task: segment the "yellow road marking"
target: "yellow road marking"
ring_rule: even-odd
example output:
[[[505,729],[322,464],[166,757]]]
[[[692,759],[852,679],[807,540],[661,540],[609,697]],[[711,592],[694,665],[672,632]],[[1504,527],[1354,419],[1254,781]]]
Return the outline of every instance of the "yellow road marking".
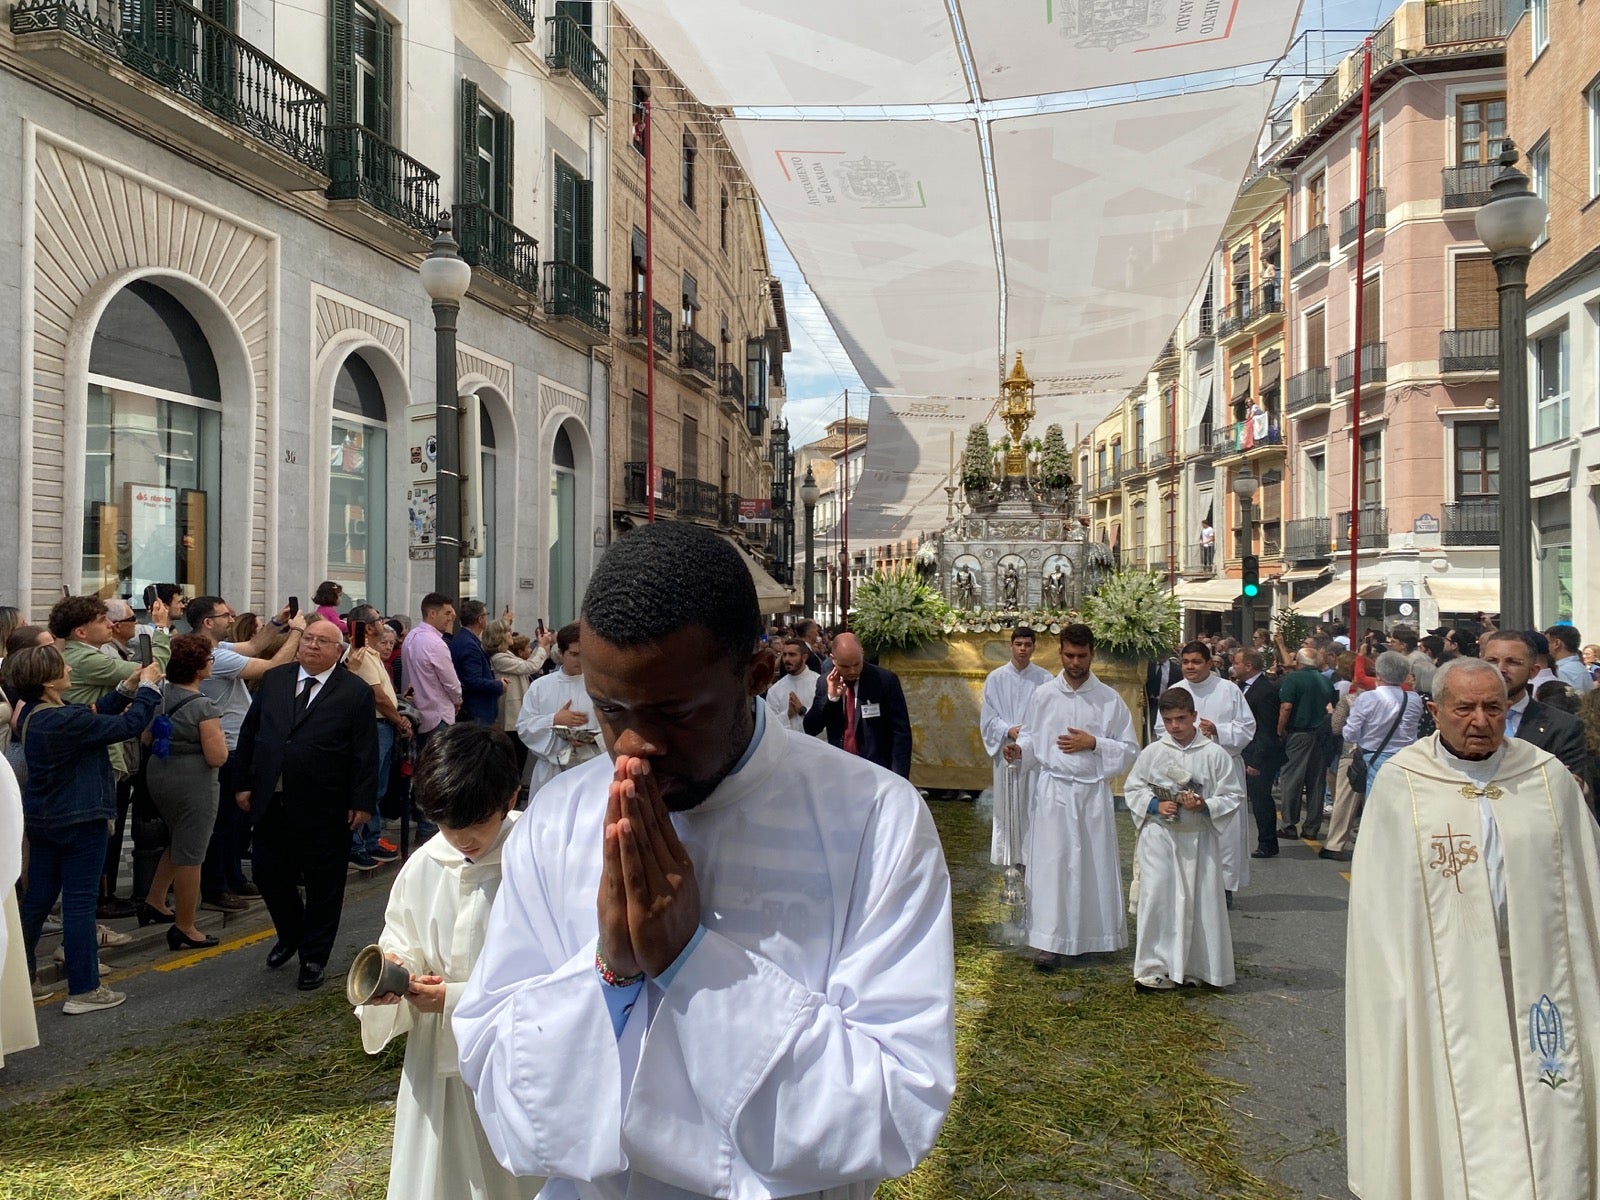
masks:
[[[1351,883],[1351,874],[1348,872],[1340,872],[1341,878],[1347,883]]]
[[[101,982],[106,985],[117,984],[151,971],[169,972],[188,968],[221,955],[259,943],[275,935],[275,930],[270,925],[263,929],[222,943],[217,946],[191,952],[172,959],[142,964],[134,967],[109,971],[102,975]],[[35,1008],[41,1008],[66,996],[65,980],[50,992],[34,999]]]

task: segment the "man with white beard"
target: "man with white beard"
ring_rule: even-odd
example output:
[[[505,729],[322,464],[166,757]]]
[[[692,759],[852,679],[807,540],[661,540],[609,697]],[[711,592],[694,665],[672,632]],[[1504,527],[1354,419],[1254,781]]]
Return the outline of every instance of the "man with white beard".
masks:
[[[1020,888],[1025,856],[1031,798],[1037,772],[1007,761],[1003,753],[1006,746],[1015,744],[1033,694],[1052,679],[1049,673],[1031,662],[1036,646],[1035,631],[1023,625],[1013,630],[1010,641],[1011,657],[1008,663],[991,672],[985,681],[980,719],[980,732],[993,764],[994,819],[991,846],[991,864],[1006,870],[1008,891]]]
[[[767,692],[766,702],[782,727],[803,733],[803,718],[814,698],[819,675],[808,666],[808,648],[800,638],[791,636],[783,640],[779,653],[780,675]]]
[[[1193,641],[1184,645],[1179,655],[1183,678],[1173,686],[1187,690],[1194,697],[1200,732],[1228,753],[1233,764],[1238,790],[1244,794],[1246,777],[1242,754],[1255,736],[1256,721],[1240,688],[1212,672],[1212,654],[1201,641]],[[1216,824],[1222,875],[1229,905],[1233,894],[1249,883],[1249,829],[1238,806],[1216,816]]]
[[[537,679],[528,687],[517,721],[518,736],[530,751],[524,782],[526,797],[531,798],[542,786],[561,773],[595,757],[605,748],[600,743],[600,732],[585,685],[582,670],[579,623],[571,623],[558,631],[556,645],[560,669]]]
[[[1005,759],[1039,769],[1027,847],[1029,922],[1027,943],[1039,951],[1034,967],[1047,972],[1060,968],[1064,956],[1120,950],[1128,944],[1111,778],[1127,769],[1139,752],[1130,712],[1118,692],[1092,675],[1094,635],[1085,624],[1064,626],[1060,636],[1061,675],[1034,693],[1015,746],[1005,747]]]

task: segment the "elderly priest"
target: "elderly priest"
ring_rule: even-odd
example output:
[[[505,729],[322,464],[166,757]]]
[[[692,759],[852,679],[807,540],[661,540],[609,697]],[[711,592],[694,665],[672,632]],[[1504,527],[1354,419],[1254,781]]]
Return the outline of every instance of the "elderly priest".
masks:
[[[1459,658],[1438,669],[1432,705],[1439,732],[1394,754],[1373,785],[1353,863],[1347,951],[1347,1099],[1350,1189],[1363,1200],[1433,1200],[1444,1196],[1524,1200],[1591,1200],[1600,1193],[1600,1126],[1596,1117],[1600,1070],[1595,1038],[1600,1028],[1600,875],[1596,828],[1571,775],[1556,758],[1525,741],[1505,738],[1506,691],[1498,670],[1476,658]]]

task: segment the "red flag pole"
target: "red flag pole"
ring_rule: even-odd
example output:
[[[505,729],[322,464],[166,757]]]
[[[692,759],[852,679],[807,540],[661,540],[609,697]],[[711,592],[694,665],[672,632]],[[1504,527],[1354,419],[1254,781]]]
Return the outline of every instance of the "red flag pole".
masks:
[[[1371,37],[1364,42],[1363,82],[1361,114],[1355,311],[1352,437],[1351,450],[1351,516],[1349,534],[1349,558],[1350,590],[1347,627],[1351,648],[1358,646],[1358,552],[1360,536],[1361,490],[1361,428],[1364,352],[1364,294],[1368,206],[1371,81]]]
[[[645,229],[645,260],[644,289],[641,318],[645,331],[647,398],[647,456],[646,465],[647,519],[650,524],[656,520],[656,498],[657,478],[655,444],[655,349],[653,283],[653,238],[652,101],[647,98],[643,106]]]

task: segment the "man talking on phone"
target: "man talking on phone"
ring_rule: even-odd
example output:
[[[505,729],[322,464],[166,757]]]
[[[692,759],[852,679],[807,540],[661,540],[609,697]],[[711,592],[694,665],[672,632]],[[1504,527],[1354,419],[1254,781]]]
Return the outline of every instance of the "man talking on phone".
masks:
[[[902,687],[895,673],[865,661],[865,651],[856,635],[843,632],[833,639],[833,669],[818,681],[813,701],[803,718],[804,732],[813,736],[825,730],[830,744],[880,765],[903,778],[909,778],[912,746],[911,726]]]

